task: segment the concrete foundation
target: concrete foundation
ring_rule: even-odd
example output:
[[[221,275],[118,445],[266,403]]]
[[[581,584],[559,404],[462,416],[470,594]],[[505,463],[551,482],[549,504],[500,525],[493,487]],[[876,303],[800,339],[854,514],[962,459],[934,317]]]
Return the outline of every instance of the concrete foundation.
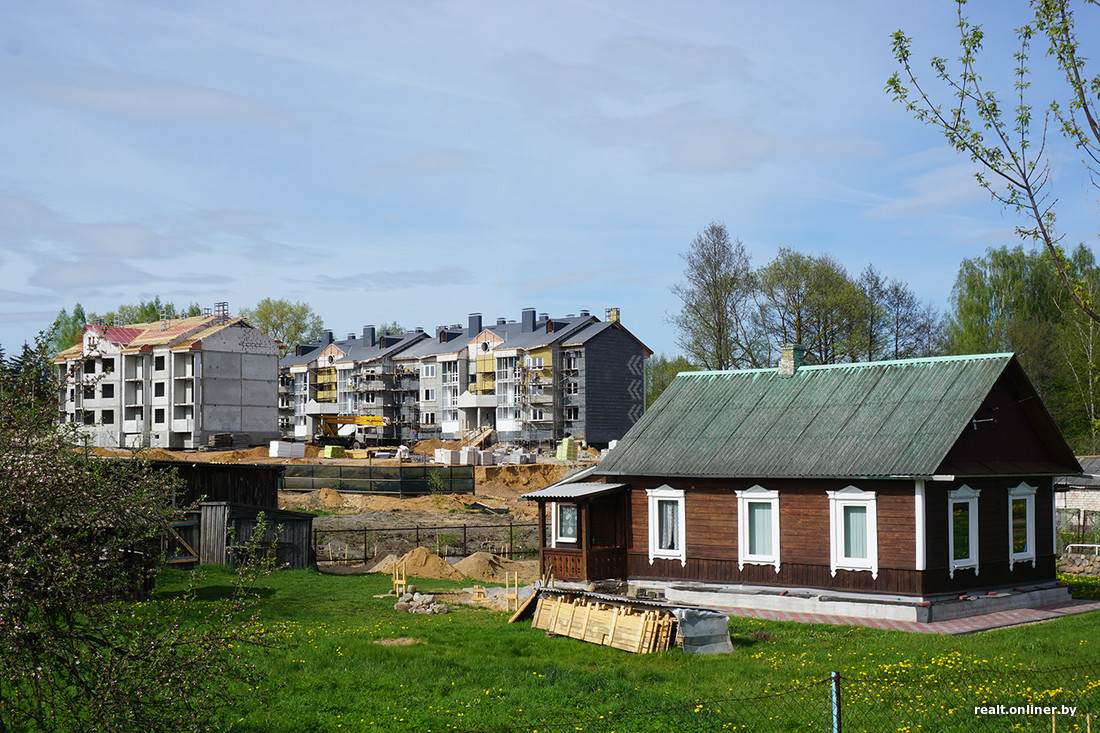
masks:
[[[781,589],[769,587],[652,581],[629,581],[626,590],[627,595],[658,596],[671,604],[721,609],[735,607],[789,612],[928,623],[950,620],[1008,610],[1043,607],[1072,600],[1068,588],[1053,583],[1028,585],[1023,587],[985,590],[968,594],[925,598],[836,592],[817,589]]]

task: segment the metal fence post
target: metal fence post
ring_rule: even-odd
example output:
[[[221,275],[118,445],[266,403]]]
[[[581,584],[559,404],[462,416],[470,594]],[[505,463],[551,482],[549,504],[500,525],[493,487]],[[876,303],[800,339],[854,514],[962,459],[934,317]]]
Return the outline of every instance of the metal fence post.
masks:
[[[463,526],[463,555],[464,557],[468,556],[467,537],[467,526],[465,523]]]
[[[831,697],[832,729],[833,733],[841,733],[842,728],[841,719],[841,704],[840,681],[840,675],[836,670],[831,673]]]

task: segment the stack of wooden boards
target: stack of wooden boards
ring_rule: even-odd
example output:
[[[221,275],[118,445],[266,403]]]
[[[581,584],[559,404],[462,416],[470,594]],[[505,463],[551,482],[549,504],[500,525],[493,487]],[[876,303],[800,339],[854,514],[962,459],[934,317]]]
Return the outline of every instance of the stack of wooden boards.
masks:
[[[532,626],[552,633],[636,653],[646,653],[668,650],[675,640],[676,620],[671,611],[656,609],[640,609],[605,603],[592,599],[567,595],[539,595]]]

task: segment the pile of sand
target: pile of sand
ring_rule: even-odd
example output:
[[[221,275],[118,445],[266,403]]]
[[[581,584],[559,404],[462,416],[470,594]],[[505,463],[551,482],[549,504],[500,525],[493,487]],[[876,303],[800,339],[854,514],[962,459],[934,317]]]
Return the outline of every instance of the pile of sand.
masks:
[[[411,447],[411,452],[418,455],[426,455],[433,456],[435,450],[443,448],[454,450],[460,449],[461,445],[459,441],[445,441],[438,439],[431,439],[417,442]]]
[[[461,580],[463,575],[443,559],[424,547],[416,547],[397,561],[404,563],[406,572],[408,577],[433,578],[451,580]]]
[[[343,507],[345,503],[345,497],[338,492],[329,488],[322,488],[317,493],[317,500],[323,507],[334,508]]]
[[[388,574],[392,573],[394,563],[398,561],[398,557],[394,554],[388,554],[388,555],[368,569],[368,573],[383,573]]]
[[[477,552],[455,563],[454,568],[464,576],[488,582],[505,582],[506,574],[523,573],[527,568],[520,564],[487,552]]]

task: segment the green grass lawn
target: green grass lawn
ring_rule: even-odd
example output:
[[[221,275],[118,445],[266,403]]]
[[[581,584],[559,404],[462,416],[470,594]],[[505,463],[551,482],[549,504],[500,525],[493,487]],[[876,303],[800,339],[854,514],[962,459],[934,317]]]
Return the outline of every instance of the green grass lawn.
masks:
[[[830,672],[839,672],[845,730],[1004,730],[1020,724],[1035,730],[1050,730],[1051,720],[1042,716],[977,717],[972,708],[979,705],[1070,704],[1100,713],[1100,614],[1083,614],[1041,624],[955,637],[890,632],[864,628],[731,619],[732,654],[705,656],[685,654],[677,649],[652,655],[636,655],[567,638],[547,636],[527,621],[508,625],[508,614],[453,604],[451,614],[434,616],[399,614],[392,609],[394,598],[375,598],[390,589],[388,576],[331,576],[308,571],[281,571],[264,579],[258,629],[274,647],[246,652],[264,672],[267,682],[251,692],[226,723],[239,731],[596,731],[829,730]],[[208,567],[199,597],[214,598],[232,585],[229,572]],[[166,601],[187,582],[184,572],[165,571],[152,604]],[[464,584],[433,580],[414,580],[423,592],[448,591]],[[1085,729],[1084,718],[1058,718],[1057,730]],[[1077,584],[1075,594],[1097,593],[1098,584]],[[416,640],[405,646],[379,644],[394,639]]]

